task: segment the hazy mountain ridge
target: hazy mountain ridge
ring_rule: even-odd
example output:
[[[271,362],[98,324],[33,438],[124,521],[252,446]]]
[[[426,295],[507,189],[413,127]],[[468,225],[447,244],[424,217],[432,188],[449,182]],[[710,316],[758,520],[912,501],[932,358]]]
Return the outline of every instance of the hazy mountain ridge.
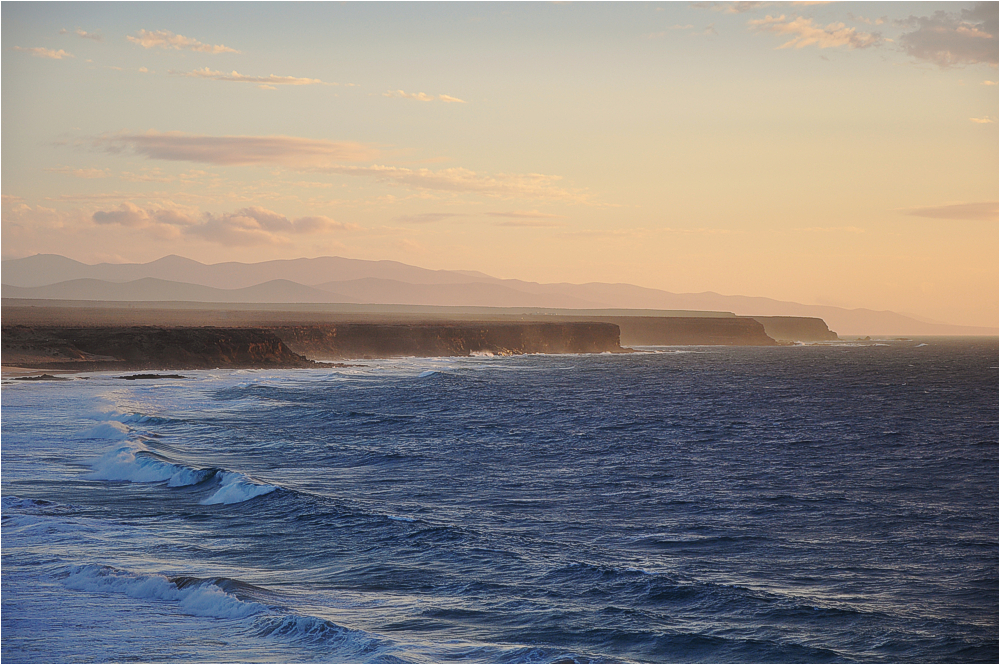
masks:
[[[360,303],[414,305],[599,309],[603,308],[725,311],[744,316],[803,316],[823,318],[831,329],[843,334],[902,335],[997,334],[997,329],[930,323],[893,312],[809,305],[762,297],[728,296],[712,292],[679,294],[623,283],[545,284],[513,279],[500,279],[472,271],[429,270],[397,262],[326,257],[246,263],[205,264],[173,255],[145,264],[86,264],[57,255],[39,255],[2,262],[3,297],[37,299],[282,303]]]

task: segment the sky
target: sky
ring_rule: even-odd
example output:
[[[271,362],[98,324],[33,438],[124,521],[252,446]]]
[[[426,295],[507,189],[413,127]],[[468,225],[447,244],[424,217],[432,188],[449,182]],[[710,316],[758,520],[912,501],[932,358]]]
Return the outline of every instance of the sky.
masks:
[[[324,256],[394,260],[433,269],[477,270],[497,277],[546,282],[625,282],[679,293],[704,291],[906,313],[926,320],[995,327],[998,321],[998,3],[828,3],[708,2],[678,3],[2,3],[2,256],[6,259],[51,252],[85,262],[147,262],[173,253],[208,263]]]

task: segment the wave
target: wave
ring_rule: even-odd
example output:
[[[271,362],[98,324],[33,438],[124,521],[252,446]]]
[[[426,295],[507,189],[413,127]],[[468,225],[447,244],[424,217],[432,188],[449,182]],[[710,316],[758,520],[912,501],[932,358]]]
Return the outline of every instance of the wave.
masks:
[[[245,474],[212,467],[200,468],[172,461],[151,451],[140,441],[130,440],[112,448],[91,462],[92,471],[83,477],[87,479],[141,483],[165,483],[169,487],[184,487],[198,485],[213,480],[218,480],[218,487],[212,495],[200,502],[204,505],[240,503],[278,490],[277,486],[258,481]],[[126,439],[130,431],[126,425],[116,421],[109,421],[84,432],[81,436],[85,438]]]
[[[201,578],[188,576],[170,576],[154,573],[138,573],[106,565],[84,564],[69,566],[61,572],[62,582],[69,589],[86,592],[122,594],[138,600],[176,603],[177,608],[184,614],[207,618],[245,620],[250,622],[243,627],[246,633],[259,637],[267,637],[337,648],[337,659],[344,658],[368,660],[364,656],[383,651],[394,645],[387,640],[366,632],[341,626],[331,621],[313,616],[293,614],[284,606],[258,601],[264,599],[276,599],[277,595],[263,588],[230,578],[222,577]]]
[[[268,494],[279,488],[274,485],[260,483],[241,473],[223,471],[218,473],[221,483],[219,489],[210,497],[200,502],[204,505],[240,503],[256,497]]]
[[[100,593],[121,593],[137,599],[175,601],[185,613],[197,616],[220,618],[243,618],[268,611],[268,606],[255,602],[241,600],[234,595],[225,591],[212,580],[204,580],[199,583],[180,586],[164,575],[135,573],[103,565],[88,564],[71,566],[67,571],[63,583],[70,589]]]
[[[123,440],[127,438],[130,430],[127,425],[118,421],[109,421],[79,432],[75,435],[81,439],[96,439]]]

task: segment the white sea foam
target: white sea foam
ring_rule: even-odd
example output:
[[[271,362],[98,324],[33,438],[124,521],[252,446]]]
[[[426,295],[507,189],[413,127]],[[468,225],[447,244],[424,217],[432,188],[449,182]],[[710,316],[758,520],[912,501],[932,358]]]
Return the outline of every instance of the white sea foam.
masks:
[[[104,422],[96,426],[77,433],[77,437],[83,439],[104,439],[120,441],[126,439],[129,433],[129,427],[121,422],[113,421]]]
[[[429,370],[419,373],[417,378],[425,378],[438,374],[438,372],[434,370]]]
[[[142,455],[149,450],[141,442],[131,441],[110,450],[91,464],[93,471],[85,477],[89,479],[137,482],[141,483],[152,482],[167,482],[168,486],[177,487],[196,484],[206,479],[210,472],[162,460],[151,455]]]
[[[231,472],[224,472],[220,474],[221,484],[217,491],[210,497],[202,501],[202,505],[223,504],[236,504],[275,491],[277,486],[258,483],[243,474]]]
[[[184,612],[192,615],[219,618],[242,618],[268,611],[267,607],[262,604],[240,600],[208,581],[196,585],[179,588],[165,576],[138,574],[106,566],[82,565],[71,567],[63,583],[68,587],[75,590],[99,593],[122,593],[136,599],[176,601]]]

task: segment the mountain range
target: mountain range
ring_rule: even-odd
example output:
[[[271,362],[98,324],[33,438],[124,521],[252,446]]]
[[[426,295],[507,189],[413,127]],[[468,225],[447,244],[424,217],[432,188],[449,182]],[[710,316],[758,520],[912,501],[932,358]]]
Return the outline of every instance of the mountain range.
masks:
[[[3,298],[58,300],[156,302],[245,303],[319,303],[568,309],[579,310],[596,309],[691,310],[730,313],[745,316],[806,316],[823,318],[832,330],[844,335],[996,335],[997,329],[928,322],[894,312],[809,305],[766,298],[703,293],[674,293],[622,283],[540,283],[511,279],[500,279],[475,271],[430,270],[397,262],[325,257],[245,263],[234,262],[207,264],[173,255],[147,263],[89,265],[58,255],[41,254],[2,262],[2,294]]]

